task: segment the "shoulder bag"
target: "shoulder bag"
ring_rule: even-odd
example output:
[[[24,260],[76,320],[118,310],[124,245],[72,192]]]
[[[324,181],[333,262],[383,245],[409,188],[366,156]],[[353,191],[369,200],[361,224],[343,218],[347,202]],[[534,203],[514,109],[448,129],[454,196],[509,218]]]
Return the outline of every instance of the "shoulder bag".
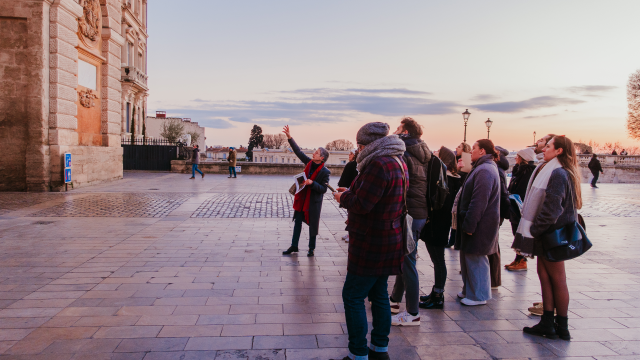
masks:
[[[399,163],[403,176],[402,178],[403,182],[403,210],[401,219],[402,225],[403,251],[403,255],[407,255],[415,251],[416,247],[416,242],[413,236],[412,225],[413,219],[408,213],[406,202],[406,195],[407,191],[406,180],[406,176],[403,164],[397,156],[393,158]]]
[[[544,234],[540,237],[544,251],[544,257],[551,262],[557,262],[564,261],[576,258],[588,251],[593,246],[587,237],[586,232],[583,227],[584,221],[575,208],[575,199],[573,195],[573,185],[570,185],[572,200],[576,214],[574,222],[563,227],[563,228],[548,232]]]

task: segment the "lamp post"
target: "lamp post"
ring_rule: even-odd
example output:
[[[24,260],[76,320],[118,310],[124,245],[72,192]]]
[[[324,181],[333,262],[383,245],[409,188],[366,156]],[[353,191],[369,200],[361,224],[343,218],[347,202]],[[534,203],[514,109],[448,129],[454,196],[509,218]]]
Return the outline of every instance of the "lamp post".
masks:
[[[487,139],[489,139],[490,130],[491,124],[492,126],[493,121],[488,118],[486,122],[485,120],[485,124],[487,128]]]
[[[464,141],[466,144],[466,134],[467,124],[469,117],[471,113],[467,111],[469,110],[467,108],[466,111],[463,113],[462,113],[464,121],[464,128],[465,126],[464,133]]]
[[[536,142],[536,131],[534,131],[533,134],[533,141],[534,139],[533,144],[537,143]]]

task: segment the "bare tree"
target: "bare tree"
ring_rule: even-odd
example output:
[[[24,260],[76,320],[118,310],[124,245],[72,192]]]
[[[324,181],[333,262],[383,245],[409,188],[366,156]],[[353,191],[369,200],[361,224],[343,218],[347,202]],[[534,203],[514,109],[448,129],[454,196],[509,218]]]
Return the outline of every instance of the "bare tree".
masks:
[[[627,123],[627,128],[629,136],[634,139],[640,140],[640,69],[630,75],[629,81],[627,87],[628,114]]]
[[[194,131],[190,132],[186,132],[191,136],[191,143],[193,144],[197,144],[200,136],[200,134]]]
[[[262,145],[264,148],[275,149],[280,149],[286,142],[287,144],[287,137],[283,134],[264,134]]]
[[[337,139],[339,140],[334,140],[328,143],[327,144],[325,148],[330,151],[348,151],[354,149],[354,147],[353,143],[348,140],[344,139]]]
[[[176,142],[184,133],[184,125],[181,120],[165,120],[162,125],[160,135],[166,139],[170,142]]]

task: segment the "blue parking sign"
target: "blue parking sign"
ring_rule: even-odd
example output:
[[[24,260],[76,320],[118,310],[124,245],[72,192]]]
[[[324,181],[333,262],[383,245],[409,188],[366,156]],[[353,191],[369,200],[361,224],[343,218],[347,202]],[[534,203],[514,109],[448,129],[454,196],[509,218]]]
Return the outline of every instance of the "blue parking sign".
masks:
[[[65,153],[65,163],[64,167],[66,168],[70,168],[71,166],[71,154],[69,153]]]

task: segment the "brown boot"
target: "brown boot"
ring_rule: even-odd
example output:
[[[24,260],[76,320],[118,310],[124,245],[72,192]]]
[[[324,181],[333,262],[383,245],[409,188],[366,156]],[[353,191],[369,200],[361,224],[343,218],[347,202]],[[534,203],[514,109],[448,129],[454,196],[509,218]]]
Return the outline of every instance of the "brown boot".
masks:
[[[514,264],[510,265],[509,265],[505,268],[510,271],[527,271],[527,261],[524,259],[522,259],[520,260]]]

